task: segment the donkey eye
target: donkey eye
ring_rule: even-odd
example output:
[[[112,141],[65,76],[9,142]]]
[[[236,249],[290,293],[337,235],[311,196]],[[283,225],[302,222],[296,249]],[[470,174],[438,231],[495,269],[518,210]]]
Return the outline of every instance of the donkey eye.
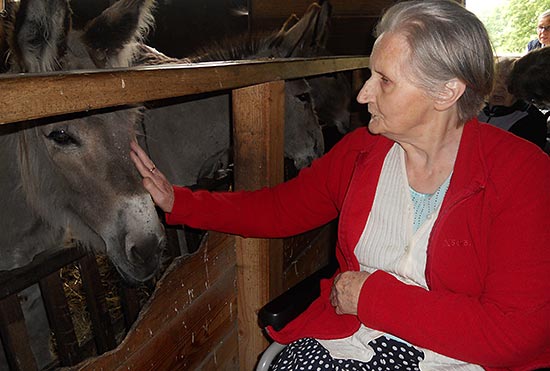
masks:
[[[295,96],[302,102],[310,103],[311,102],[311,98],[309,93],[305,93]]]
[[[46,136],[48,139],[52,140],[57,144],[61,146],[75,145],[79,145],[79,142],[73,137],[63,129],[59,129],[51,132]]]

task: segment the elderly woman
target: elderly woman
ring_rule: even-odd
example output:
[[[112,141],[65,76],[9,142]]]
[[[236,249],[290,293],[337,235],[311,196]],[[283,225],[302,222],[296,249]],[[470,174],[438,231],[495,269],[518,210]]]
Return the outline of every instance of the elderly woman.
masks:
[[[550,159],[535,146],[491,125],[480,124],[475,117],[493,84],[493,56],[486,30],[475,16],[453,1],[425,0],[397,3],[386,12],[377,28],[377,38],[371,57],[371,75],[356,99],[367,105],[372,117],[367,128],[360,128],[343,138],[333,149],[289,182],[254,192],[210,193],[170,185],[137,144],[133,146],[132,157],[154,201],[166,212],[167,222],[255,237],[285,237],[315,228],[339,217],[338,243],[336,247],[339,269],[333,278],[322,282],[321,295],[306,311],[279,332],[270,330],[271,337],[289,345],[281,352],[274,370],[527,370],[550,365],[550,217]]]
[[[487,103],[483,109],[478,115],[479,120],[508,131],[537,145],[542,149],[546,147],[547,125],[545,115],[538,108],[522,99],[518,98],[509,92],[508,86],[510,74],[516,60],[516,58],[511,58],[501,57],[496,63],[496,77],[494,86],[487,99]]]

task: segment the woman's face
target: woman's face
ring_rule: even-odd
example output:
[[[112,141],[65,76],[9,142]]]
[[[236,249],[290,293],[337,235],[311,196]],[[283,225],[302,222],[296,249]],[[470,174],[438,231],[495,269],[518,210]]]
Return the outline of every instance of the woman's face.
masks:
[[[506,84],[507,74],[498,72],[495,77],[495,83],[490,95],[489,94],[488,102],[490,106],[502,106],[511,107],[517,100],[517,98],[508,92],[508,89]]]
[[[368,104],[368,110],[371,116],[368,128],[374,134],[382,134],[387,137],[396,140],[425,134],[425,125],[429,123],[434,113],[434,102],[424,90],[414,86],[408,77],[409,47],[404,37],[398,34],[384,34],[377,39],[371,55],[370,60],[371,77],[365,83],[357,97],[359,103]]]
[[[546,46],[550,46],[550,17],[543,17],[538,21],[537,28],[537,32],[538,38],[541,43],[542,44]]]

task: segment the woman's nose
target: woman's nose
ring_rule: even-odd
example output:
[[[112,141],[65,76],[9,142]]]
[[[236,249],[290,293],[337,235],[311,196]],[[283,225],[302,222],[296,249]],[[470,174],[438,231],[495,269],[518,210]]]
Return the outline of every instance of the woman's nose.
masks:
[[[364,83],[357,96],[357,102],[361,104],[365,104],[369,102],[370,91],[369,87],[369,83],[370,79]]]

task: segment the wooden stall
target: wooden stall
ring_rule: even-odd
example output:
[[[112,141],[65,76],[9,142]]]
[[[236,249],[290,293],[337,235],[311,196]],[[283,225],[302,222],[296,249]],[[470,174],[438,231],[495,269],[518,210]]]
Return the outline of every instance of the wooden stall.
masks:
[[[333,236],[333,227],[328,227],[288,240],[247,239],[210,232],[196,253],[175,259],[158,285],[155,292],[125,339],[114,349],[99,357],[85,361],[73,368],[80,370],[196,370],[252,370],[268,341],[257,324],[256,311],[271,298],[328,263]],[[234,189],[255,189],[280,183],[283,176],[284,80],[333,72],[359,70],[368,67],[368,58],[362,57],[333,58],[215,63],[31,75],[0,76],[0,124],[16,125],[19,121],[167,98],[223,90],[232,90],[235,163]]]

